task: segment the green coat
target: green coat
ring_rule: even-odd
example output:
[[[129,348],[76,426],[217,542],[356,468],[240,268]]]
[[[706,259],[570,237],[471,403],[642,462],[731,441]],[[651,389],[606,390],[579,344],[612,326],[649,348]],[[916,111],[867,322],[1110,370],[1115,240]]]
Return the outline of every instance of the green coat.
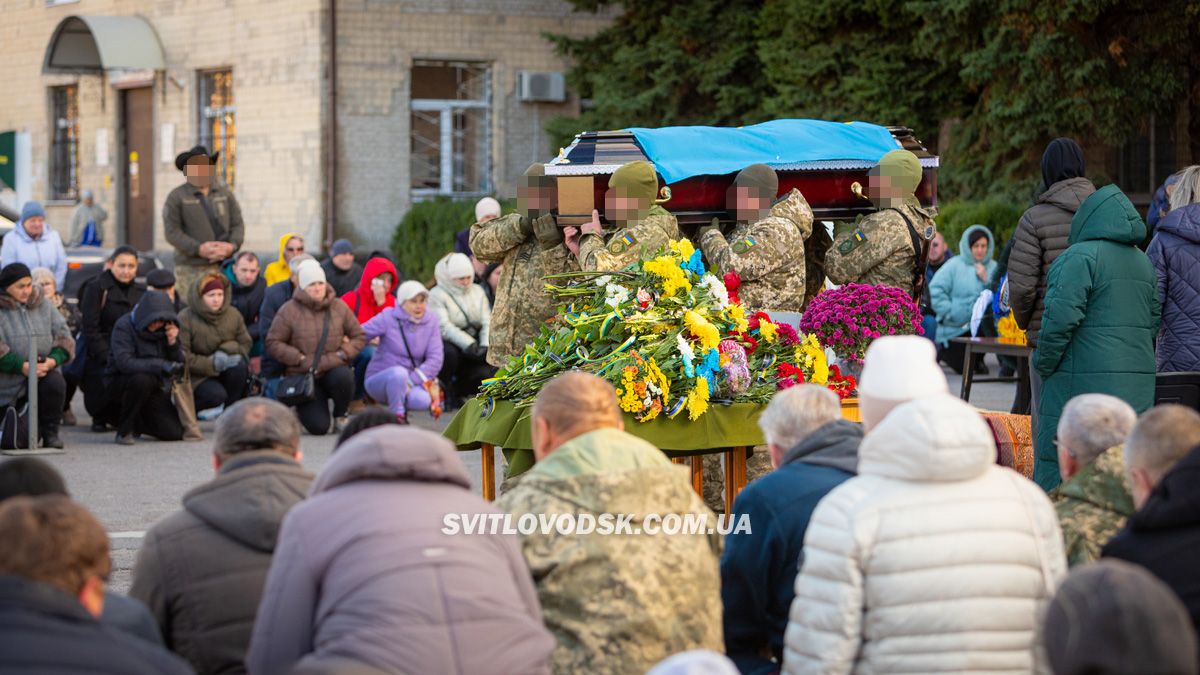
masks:
[[[224,303],[219,311],[214,313],[205,306],[195,286],[188,290],[188,307],[179,314],[181,342],[185,352],[187,366],[191,376],[193,387],[198,387],[205,379],[219,375],[213,363],[213,354],[219,350],[231,355],[241,355],[243,359],[248,359],[252,341],[239,311],[231,306],[231,284],[224,275],[220,275],[225,289]]]
[[[1116,186],[1110,185],[1095,192],[1083,202],[1073,219],[1068,249],[1054,261],[1049,272],[1042,321],[1033,365],[1044,379],[1039,406],[1040,417],[1035,442],[1034,480],[1048,490],[1060,483],[1054,439],[1063,407],[1072,397],[1085,393],[1106,393],[1123,399],[1140,414],[1153,405],[1156,369],[1154,343],[1162,313],[1157,295],[1155,270],[1146,255],[1135,246],[1145,238],[1146,226],[1129,200]]]
[[[1050,495],[1060,522],[1068,565],[1072,567],[1099,560],[1103,546],[1118,533],[1135,510],[1126,480],[1122,446],[1116,446],[1102,453],[1089,464],[1081,469],[1068,481],[1053,490]]]

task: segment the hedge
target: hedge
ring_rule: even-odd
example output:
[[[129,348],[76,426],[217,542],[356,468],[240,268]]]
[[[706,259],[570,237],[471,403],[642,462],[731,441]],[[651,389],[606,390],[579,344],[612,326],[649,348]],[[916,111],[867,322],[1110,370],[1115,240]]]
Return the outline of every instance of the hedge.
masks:
[[[396,227],[391,242],[391,248],[400,267],[408,277],[424,283],[433,278],[434,266],[440,258],[454,249],[455,234],[459,231],[469,228],[474,221],[474,208],[478,199],[460,200],[440,196],[431,200],[415,202]],[[514,200],[501,200],[502,212],[512,211]]]

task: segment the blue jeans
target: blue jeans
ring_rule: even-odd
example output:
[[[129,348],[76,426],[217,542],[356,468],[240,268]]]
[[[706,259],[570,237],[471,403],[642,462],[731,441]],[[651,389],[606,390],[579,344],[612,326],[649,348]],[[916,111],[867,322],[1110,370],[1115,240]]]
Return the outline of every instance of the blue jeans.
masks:
[[[932,341],[936,341],[937,325],[937,318],[934,314],[923,315],[921,325],[924,332],[924,337]]]
[[[354,374],[354,393],[353,400],[362,400],[367,394],[365,387],[365,373],[368,366],[376,351],[376,345],[366,345],[360,353],[355,358],[352,363]]]
[[[276,398],[276,393],[279,383],[282,378],[278,377],[268,378],[264,381],[263,391],[263,396],[270,399],[275,400]]]

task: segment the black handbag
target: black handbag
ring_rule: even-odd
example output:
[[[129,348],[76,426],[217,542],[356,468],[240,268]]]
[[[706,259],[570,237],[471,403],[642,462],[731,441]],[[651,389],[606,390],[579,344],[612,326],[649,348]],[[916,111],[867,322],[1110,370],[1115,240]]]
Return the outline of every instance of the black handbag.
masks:
[[[286,375],[282,377],[276,390],[276,399],[281,403],[288,406],[297,406],[308,402],[315,398],[315,376],[329,332],[331,319],[330,314],[326,314],[324,321],[322,333],[313,357],[313,364],[307,372],[300,374]]]

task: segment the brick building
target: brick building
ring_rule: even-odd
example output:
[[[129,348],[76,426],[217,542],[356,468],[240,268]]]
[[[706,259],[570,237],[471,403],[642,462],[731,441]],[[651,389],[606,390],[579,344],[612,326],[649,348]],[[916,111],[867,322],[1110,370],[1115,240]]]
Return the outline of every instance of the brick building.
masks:
[[[246,248],[272,252],[282,232],[303,231],[312,243],[347,236],[363,248],[384,246],[412,200],[437,195],[509,194],[525,165],[552,153],[542,126],[553,116],[578,113],[579,100],[563,90],[561,76],[567,65],[542,34],[592,35],[611,20],[607,14],[574,13],[566,1],[531,0],[0,0],[5,29],[0,49],[5,65],[5,88],[0,100],[0,159],[0,179],[13,178],[0,199],[17,208],[25,198],[44,201],[50,224],[65,236],[79,192],[89,187],[110,213],[104,239],[162,250],[170,248],[163,237],[161,209],[167,193],[184,180],[173,164],[175,155],[200,142],[222,152],[218,171],[238,196],[247,225]]]

